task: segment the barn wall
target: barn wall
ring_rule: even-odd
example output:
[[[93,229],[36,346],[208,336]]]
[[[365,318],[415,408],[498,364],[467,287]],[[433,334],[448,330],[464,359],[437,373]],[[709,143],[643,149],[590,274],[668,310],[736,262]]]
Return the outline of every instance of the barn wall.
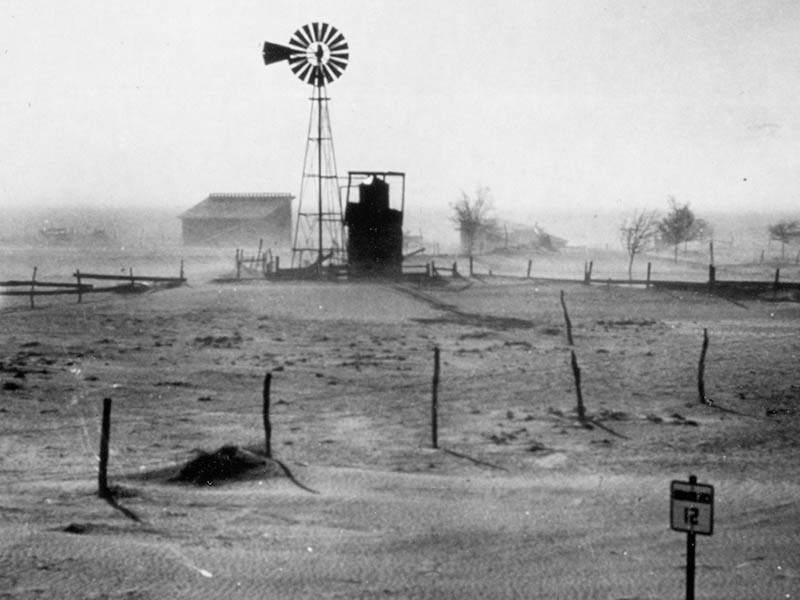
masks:
[[[269,219],[252,219],[242,220],[238,219],[208,218],[200,219],[186,218],[182,219],[182,232],[183,244],[189,246],[227,246],[248,248],[257,246],[262,238],[266,248],[285,248],[291,246],[291,209],[288,205],[273,212]]]

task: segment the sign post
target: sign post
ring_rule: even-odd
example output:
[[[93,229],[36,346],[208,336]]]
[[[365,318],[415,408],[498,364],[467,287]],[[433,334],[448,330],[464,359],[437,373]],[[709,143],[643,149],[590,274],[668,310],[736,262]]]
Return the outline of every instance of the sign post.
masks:
[[[713,505],[714,491],[713,486],[705,484],[698,484],[695,475],[690,475],[688,482],[672,481],[670,488],[670,516],[671,530],[687,532],[687,545],[686,556],[687,560],[686,577],[686,600],[694,600],[695,556],[695,534],[706,535],[713,535]]]

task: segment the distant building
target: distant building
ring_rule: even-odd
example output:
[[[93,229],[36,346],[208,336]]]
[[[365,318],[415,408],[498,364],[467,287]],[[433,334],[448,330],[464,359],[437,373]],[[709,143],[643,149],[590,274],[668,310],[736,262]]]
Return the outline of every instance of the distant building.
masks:
[[[292,228],[292,195],[276,193],[262,194],[211,194],[204,200],[179,216],[182,223],[182,236],[183,244],[189,246],[226,246],[249,247],[259,245],[259,240],[263,240],[266,247],[287,247],[291,246]]]

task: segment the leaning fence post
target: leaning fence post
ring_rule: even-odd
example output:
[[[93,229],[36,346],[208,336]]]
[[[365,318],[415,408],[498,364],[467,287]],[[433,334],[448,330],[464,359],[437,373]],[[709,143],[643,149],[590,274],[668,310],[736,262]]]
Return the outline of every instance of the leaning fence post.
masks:
[[[108,487],[107,478],[107,470],[109,450],[110,426],[111,402],[111,398],[103,398],[103,407],[101,427],[99,466],[98,479],[98,495],[105,498],[111,495]]]
[[[438,346],[434,348],[434,368],[432,386],[431,422],[432,446],[434,449],[438,449],[438,392],[440,372],[440,350]]]
[[[572,333],[571,322],[568,314],[564,296],[564,292],[565,291],[561,290],[560,295],[561,306],[562,306],[564,317],[566,323],[567,339],[569,345],[574,345]]]
[[[265,435],[265,454],[267,458],[272,458],[271,437],[272,427],[271,429],[270,412],[270,398],[271,374],[269,371],[265,376],[263,387],[263,420]]]
[[[526,279],[530,279],[531,272],[532,266],[532,261],[533,260],[529,259],[527,265]]]

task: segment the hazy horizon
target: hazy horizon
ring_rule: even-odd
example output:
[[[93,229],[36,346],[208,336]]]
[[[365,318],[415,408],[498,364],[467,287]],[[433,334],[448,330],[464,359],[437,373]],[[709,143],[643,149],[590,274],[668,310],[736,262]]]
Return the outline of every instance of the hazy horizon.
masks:
[[[486,2],[351,1],[173,2],[164,5],[77,1],[64,4],[11,0],[3,4],[0,37],[3,142],[0,146],[0,200],[4,206],[75,204],[187,208],[213,192],[299,192],[308,121],[310,86],[299,81],[284,62],[265,67],[260,54],[263,41],[285,44],[297,28],[314,21],[331,22],[348,38],[351,63],[328,90],[339,174],[352,170],[395,170],[407,172],[408,205],[440,210],[479,184],[490,186],[499,211],[523,215],[553,208],[581,211],[662,207],[670,194],[698,211],[792,210],[800,181],[800,117],[794,107],[799,96],[800,4],[779,0],[733,2],[717,0],[690,6],[659,2],[557,2],[553,0],[498,6]]]

